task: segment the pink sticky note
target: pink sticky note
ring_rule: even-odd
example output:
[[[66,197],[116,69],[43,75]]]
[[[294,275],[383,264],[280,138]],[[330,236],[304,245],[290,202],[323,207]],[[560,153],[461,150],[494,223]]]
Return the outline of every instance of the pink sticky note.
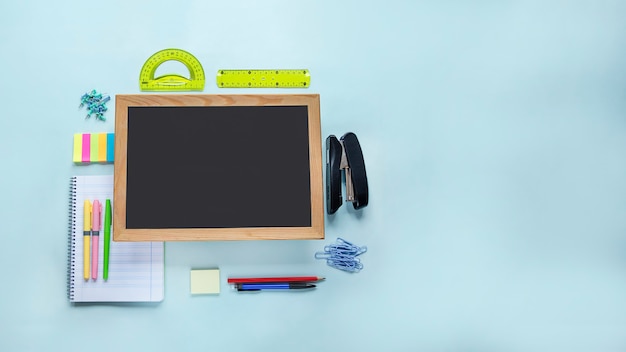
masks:
[[[86,163],[90,162],[90,144],[91,146],[90,139],[90,135],[89,133],[85,133],[84,135],[83,133],[83,139],[82,148],[83,146],[82,155],[82,163]]]

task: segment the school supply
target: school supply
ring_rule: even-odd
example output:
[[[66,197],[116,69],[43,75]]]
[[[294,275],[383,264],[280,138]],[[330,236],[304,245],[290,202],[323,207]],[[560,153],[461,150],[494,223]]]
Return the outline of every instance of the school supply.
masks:
[[[271,95],[138,94],[140,95],[116,95],[115,137],[116,141],[114,224],[113,241],[291,240],[296,239],[324,239],[324,203],[322,141],[320,133],[320,96],[315,94]]]
[[[139,78],[140,90],[145,91],[201,91],[204,89],[205,81],[204,71],[199,61],[190,53],[180,49],[164,49],[150,56],[141,69]],[[182,75],[176,74],[167,74],[159,77],[155,77],[155,73],[158,67],[166,61],[177,61],[185,65],[189,72],[190,78],[187,78]]]
[[[109,258],[110,248],[110,231],[112,219],[111,208],[111,203],[110,199],[106,199],[105,215],[104,236],[104,248],[103,279],[106,280],[108,279]]]
[[[304,283],[300,282],[294,283],[250,283],[236,284],[235,287],[238,291],[250,291],[273,290],[292,290],[311,289],[317,286],[313,284]]]
[[[100,93],[93,89],[90,93],[86,93],[81,96],[81,103],[79,107],[85,106],[88,111],[86,118],[92,117],[90,116],[94,114],[97,120],[105,121],[104,114],[108,109],[106,105],[107,102],[110,101],[110,96],[104,96]]]
[[[164,296],[164,242],[111,242],[110,247],[108,272],[108,280],[84,280],[80,279],[81,265],[80,258],[90,250],[88,246],[82,246],[82,239],[90,236],[81,236],[80,229],[84,227],[86,234],[90,217],[82,213],[90,208],[79,206],[89,200],[98,200],[111,199],[113,195],[113,176],[75,176],[70,179],[70,195],[68,281],[68,294],[70,302],[152,302],[161,301]],[[85,261],[84,264],[87,274],[89,261]],[[100,236],[99,240],[105,241]]]
[[[73,162],[79,164],[100,162],[98,163],[112,163],[114,160],[114,133],[76,133],[74,136]]]
[[[358,246],[338,237],[335,243],[325,246],[323,252],[315,252],[315,259],[325,259],[327,264],[328,265],[337,269],[353,273],[358,272],[363,269],[363,265],[358,257],[359,256],[367,251],[367,246]]]
[[[91,236],[91,275],[92,279],[96,280],[98,272],[98,257],[99,245],[99,233],[101,225],[102,213],[102,207],[100,202],[96,199],[93,203],[92,209]]]
[[[91,244],[90,246],[91,236],[92,207],[90,200],[84,200],[83,215],[83,254],[83,278],[87,281],[89,278],[91,261],[90,263]]]
[[[228,278],[227,281],[230,284],[253,283],[277,283],[310,282],[315,282],[324,280],[326,279],[322,277],[312,276],[297,276],[293,277],[271,277],[249,278]]]
[[[216,77],[217,86],[220,88],[308,88],[310,85],[310,72],[306,69],[251,70],[245,69],[239,70],[218,70]]]
[[[350,131],[342,136],[339,141],[333,134],[326,138],[326,144],[327,159],[326,164],[326,180],[327,214],[334,214],[342,204],[342,195],[341,188],[342,172],[345,173],[346,202],[352,202],[354,209],[360,209],[368,205],[368,186],[367,177],[364,160],[360,144],[355,134]]]
[[[220,280],[219,269],[195,269],[190,271],[190,288],[191,294],[220,294]]]

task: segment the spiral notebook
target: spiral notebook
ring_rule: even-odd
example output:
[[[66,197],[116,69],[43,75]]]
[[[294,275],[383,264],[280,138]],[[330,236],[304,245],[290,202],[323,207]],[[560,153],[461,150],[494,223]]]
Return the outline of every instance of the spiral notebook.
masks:
[[[83,221],[84,209],[83,205],[85,200],[92,202],[97,199],[104,205],[107,198],[113,203],[113,176],[76,176],[71,178],[70,187],[69,252],[68,285],[68,294],[70,302],[155,302],[162,301],[164,297],[164,242],[114,242],[111,238],[110,247],[108,280],[103,280],[103,263],[104,233],[100,231],[99,239],[98,274],[96,279],[84,280],[83,275]]]

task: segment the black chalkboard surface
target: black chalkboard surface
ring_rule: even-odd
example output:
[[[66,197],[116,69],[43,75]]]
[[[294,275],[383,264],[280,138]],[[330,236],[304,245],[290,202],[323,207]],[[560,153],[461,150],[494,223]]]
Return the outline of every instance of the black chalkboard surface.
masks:
[[[114,240],[230,240],[253,239],[300,239],[323,238],[323,196],[321,180],[321,140],[319,130],[319,95],[240,96],[178,95],[116,96],[116,134],[114,224]]]

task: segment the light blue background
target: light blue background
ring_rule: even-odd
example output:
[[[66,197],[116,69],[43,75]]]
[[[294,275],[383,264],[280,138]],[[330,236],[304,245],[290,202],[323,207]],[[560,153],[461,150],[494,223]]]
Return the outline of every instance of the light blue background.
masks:
[[[201,351],[626,351],[626,1],[593,0],[361,1],[27,1],[3,1],[0,5],[0,156],[1,285],[0,302],[0,351],[40,351],[65,349],[73,351]],[[326,241],[166,243],[166,299],[157,305],[70,305],[66,297],[68,182],[70,175],[113,173],[112,165],[74,166],[71,161],[73,132],[114,131],[114,103],[105,122],[85,118],[78,106],[81,95],[93,88],[111,95],[137,93],[140,66],[153,52],[170,47],[185,49],[201,60],[208,79],[204,93],[320,93],[323,136],[355,131],[363,147],[371,192],[370,205],[358,214],[345,204],[326,224]],[[213,79],[218,68],[302,68],[313,73],[309,90],[218,90]],[[227,276],[310,274],[328,277],[314,292],[241,295],[227,290]],[[339,236],[368,247],[362,273],[346,274],[315,260],[312,255]],[[222,270],[222,293],[218,296],[189,296],[189,270],[217,266]]]

